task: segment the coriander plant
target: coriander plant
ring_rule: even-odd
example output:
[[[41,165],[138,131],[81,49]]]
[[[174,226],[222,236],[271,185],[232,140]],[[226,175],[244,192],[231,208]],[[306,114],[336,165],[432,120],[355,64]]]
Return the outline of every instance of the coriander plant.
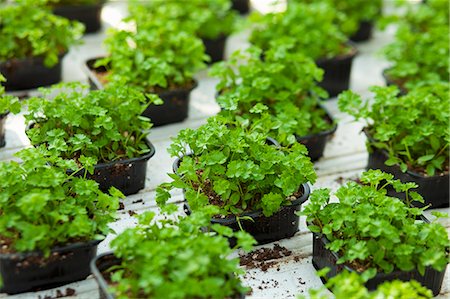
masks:
[[[323,71],[317,67],[313,61],[302,54],[291,53],[285,48],[272,49],[264,53],[264,60],[259,59],[263,54],[260,48],[252,47],[243,53],[235,52],[229,60],[215,65],[210,73],[221,80],[216,87],[219,93],[217,100],[222,109],[221,114],[253,123],[260,123],[262,127],[266,128],[268,136],[272,137],[285,146],[296,142],[295,135],[304,136],[320,132],[330,128],[334,125],[326,117],[326,111],[320,107],[320,99],[327,97],[326,92],[316,84],[322,79]]]
[[[347,54],[351,52],[351,47],[346,45],[347,37],[336,24],[336,20],[342,17],[339,12],[325,2],[315,2],[311,4],[299,3],[290,3],[286,11],[281,13],[270,13],[262,16],[258,15],[253,16],[256,27],[251,34],[250,38],[250,42],[264,50],[281,46],[289,46],[292,52],[302,53],[310,57],[315,60],[329,58]]]
[[[237,275],[244,274],[243,270],[239,268],[239,258],[228,258],[233,251],[229,246],[227,237],[238,236],[239,244],[249,251],[254,240],[247,234],[241,231],[234,234],[230,228],[217,225],[210,226],[210,213],[194,213],[188,217],[179,217],[171,216],[154,223],[155,214],[150,212],[139,215],[139,225],[126,230],[110,243],[116,257],[121,259],[121,264],[110,269],[112,282],[111,289],[113,294],[119,299],[124,298],[137,297],[173,299],[184,298],[235,298],[248,291],[242,284]],[[211,230],[207,233],[201,232],[206,226]]]
[[[154,101],[160,100],[154,95],[145,95],[130,87],[112,85],[104,90],[91,91],[86,93],[88,86],[74,83],[72,84],[61,84],[52,89],[42,90],[47,98],[33,98],[28,101],[28,112],[25,116],[26,121],[32,124],[27,133],[32,145],[44,144],[51,152],[60,155],[66,159],[72,159],[76,161],[81,161],[81,157],[87,157],[95,163],[102,163],[140,156],[150,150],[145,142],[146,132],[151,126],[150,119],[140,116],[148,104],[148,97]],[[54,99],[48,99],[48,95],[56,89],[62,89]]]
[[[118,207],[118,200],[122,195],[117,189],[111,188],[110,195],[101,192],[96,182],[68,175],[66,169],[78,170],[78,166],[73,160],[63,160],[49,152],[43,147],[23,149],[15,155],[24,162],[20,163],[13,161],[1,162],[0,177],[0,252],[24,252],[38,250],[48,256],[53,247],[67,245],[71,243],[82,242],[103,238],[110,230],[107,224],[115,219],[115,212]]]
[[[9,112],[11,112],[15,114],[19,113],[21,109],[21,104],[18,98],[10,95],[5,94],[5,88],[2,84],[2,82],[6,82],[6,80],[4,76],[0,73],[0,117],[6,116],[5,115]]]
[[[204,67],[207,56],[204,52],[204,46],[201,40],[193,35],[188,31],[183,30],[182,23],[177,20],[171,20],[159,18],[133,18],[132,14],[125,22],[135,25],[135,31],[111,29],[105,41],[109,56],[97,62],[95,66],[105,66],[109,71],[108,79],[119,84],[135,86],[147,92],[157,92],[180,88],[189,88],[194,85],[193,77],[196,72]]]
[[[338,203],[330,203],[330,191],[326,189],[320,189],[313,192],[310,197],[310,202],[303,210],[302,214],[307,216],[308,227],[312,232],[324,235],[330,242],[325,247],[330,250],[339,254],[338,264],[346,264],[359,272],[366,271],[364,275],[368,278],[375,276],[377,272],[389,273],[395,270],[408,271],[417,269],[422,276],[429,265],[438,271],[444,270],[449,260],[448,252],[450,244],[446,230],[442,225],[435,221],[430,223],[415,220],[423,213],[424,208],[413,208],[409,206],[412,200],[423,202],[422,197],[417,193],[410,190],[418,186],[413,183],[402,184],[399,180],[393,180],[393,175],[384,173],[379,170],[369,170],[361,175],[361,184],[350,182],[339,188],[335,194],[338,199]],[[398,199],[386,196],[386,188],[389,184],[398,192],[404,192],[406,196],[406,203]]]
[[[369,136],[368,144],[369,150],[373,147],[387,152],[389,159],[384,163],[389,166],[398,164],[402,171],[412,170],[431,176],[448,172],[449,158],[450,131],[448,124],[450,113],[448,109],[449,97],[449,83],[442,82],[412,89],[406,96],[398,96],[399,92],[397,86],[385,87],[372,87],[371,90],[375,95],[371,106],[368,101],[363,101],[360,96],[350,91],[340,94],[338,103],[340,110],[350,114],[357,120],[361,119],[366,122],[366,131]]]
[[[221,215],[239,215],[245,212],[259,210],[267,217],[278,211],[284,205],[288,205],[299,195],[301,184],[315,181],[316,175],[312,163],[307,155],[307,149],[297,142],[290,147],[278,147],[268,144],[266,139],[267,135],[258,131],[252,127],[244,128],[219,116],[208,119],[208,123],[195,130],[189,129],[182,130],[169,148],[170,154],[181,158],[177,173],[168,175],[174,180],[170,183],[164,183],[157,188],[157,202],[161,205],[165,203],[170,196],[168,190],[175,188],[182,188],[185,192],[185,197],[193,211],[197,210],[209,205],[219,206]]]
[[[69,20],[52,14],[50,10],[40,5],[29,3],[29,1],[18,1],[18,3],[2,5],[0,7],[0,61],[5,61],[13,59],[20,59],[34,57],[43,57],[45,66],[51,67],[57,63],[60,55],[68,51],[69,46],[75,44],[82,35],[84,27],[81,23]]]

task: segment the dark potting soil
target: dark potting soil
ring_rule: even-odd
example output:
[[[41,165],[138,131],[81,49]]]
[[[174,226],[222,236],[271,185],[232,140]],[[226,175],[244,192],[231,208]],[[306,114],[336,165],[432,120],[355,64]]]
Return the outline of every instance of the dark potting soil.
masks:
[[[38,299],[52,299],[68,297],[76,295],[76,291],[74,289],[70,288],[66,288],[64,294],[60,289],[56,290],[56,295],[54,296],[48,296],[50,295],[42,296],[38,295]]]
[[[283,247],[276,243],[273,248],[261,248],[244,255],[240,255],[240,265],[246,267],[247,269],[258,268],[265,272],[273,266],[278,262],[274,260],[293,255],[292,254],[292,251],[288,250],[287,248]]]

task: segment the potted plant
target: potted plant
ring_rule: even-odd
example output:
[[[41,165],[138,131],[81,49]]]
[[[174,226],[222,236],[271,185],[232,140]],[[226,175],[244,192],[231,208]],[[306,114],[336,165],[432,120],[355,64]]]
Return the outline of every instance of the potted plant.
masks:
[[[224,59],[225,46],[227,37],[235,30],[237,19],[237,14],[232,8],[232,0],[217,0],[213,1],[197,0],[189,1],[177,1],[153,2],[149,1],[143,4],[142,2],[138,4],[134,3],[130,6],[131,13],[137,18],[144,20],[151,18],[155,18],[167,20],[179,20],[182,26],[180,29],[193,32],[193,34],[202,39],[205,47],[205,53],[211,57],[210,63],[213,63]]]
[[[11,112],[15,114],[19,113],[21,109],[21,105],[17,97],[10,96],[5,94],[5,89],[2,83],[6,81],[6,80],[0,72],[0,147],[4,147],[6,143],[5,140],[5,122],[8,114]]]
[[[368,280],[364,283],[369,290],[375,290],[379,284],[396,279],[407,281],[414,279],[431,290],[435,296],[439,293],[443,280],[446,267],[449,260],[449,239],[445,228],[436,221],[430,222],[422,216],[424,208],[414,208],[409,205],[410,200],[424,201],[419,194],[410,190],[418,186],[413,183],[402,183],[391,175],[378,170],[370,170],[362,174],[360,184],[352,181],[341,187],[335,192],[338,202],[330,203],[330,191],[326,189],[315,190],[311,195],[310,202],[301,213],[307,216],[308,229],[313,232],[313,264],[316,269],[327,267],[331,269],[326,276],[327,280],[345,269],[362,275]],[[406,194],[407,202],[385,195],[388,184],[397,190]]]
[[[357,52],[356,48],[352,46],[347,42],[347,38],[336,23],[340,13],[328,4],[324,2],[316,2],[311,4],[299,3],[290,3],[285,12],[270,13],[263,16],[254,15],[253,19],[257,26],[252,32],[250,38],[250,42],[255,45],[264,50],[281,47],[289,47],[292,52],[305,54],[315,60],[318,66],[325,71],[323,80],[320,84],[329,94],[330,97],[334,97],[342,91],[349,88],[349,84],[352,61]]]
[[[174,164],[174,174],[170,175],[172,182],[161,184],[157,189],[157,203],[162,206],[170,197],[169,189],[180,188],[184,190],[187,212],[196,211],[210,205],[219,206],[220,212],[211,219],[212,223],[225,225],[236,231],[241,229],[251,234],[259,244],[262,244],[293,236],[298,230],[299,218],[295,213],[307,199],[309,195],[308,181],[312,183],[317,179],[312,163],[306,153],[306,148],[301,144],[295,143],[290,147],[277,147],[274,141],[266,138],[265,134],[257,131],[254,126],[244,128],[220,116],[208,118],[208,123],[195,130],[189,129],[182,130],[169,149],[170,154],[179,158]]]
[[[387,84],[392,85],[396,85],[401,89],[403,94],[407,93],[410,89],[416,86],[428,85],[438,81],[448,82],[449,74],[449,60],[441,57],[448,57],[450,52],[449,39],[449,16],[447,12],[448,8],[446,1],[430,1],[425,4],[410,9],[406,15],[399,17],[397,30],[394,42],[386,46],[383,50],[385,57],[391,62],[391,66],[383,72]]]
[[[108,190],[112,185],[127,195],[135,193],[145,186],[147,162],[155,153],[154,147],[146,137],[151,124],[148,118],[140,116],[148,104],[149,98],[155,101],[156,95],[145,95],[130,87],[112,85],[104,90],[92,91],[85,94],[87,86],[75,83],[54,87],[62,89],[54,99],[49,99],[48,95],[55,89],[44,90],[46,98],[37,97],[29,100],[28,105],[28,112],[25,116],[26,121],[31,124],[26,133],[32,145],[44,145],[53,153],[67,159],[71,159],[78,163],[90,163],[86,170],[78,173],[98,182],[101,190]]]
[[[0,291],[10,294],[58,286],[86,278],[90,274],[89,263],[96,254],[97,246],[110,230],[108,224],[115,219],[115,212],[118,207],[118,200],[122,195],[116,189],[112,188],[109,195],[101,192],[95,182],[67,174],[66,169],[78,170],[75,161],[63,160],[47,151],[43,147],[23,149],[15,155],[24,162],[20,163],[13,161],[1,162],[0,181],[0,189],[2,196],[0,203]]]
[[[309,289],[308,291],[310,299],[326,299],[330,298],[341,299],[353,298],[364,299],[386,298],[397,299],[411,298],[422,299],[429,299],[433,298],[432,292],[414,280],[408,281],[406,282],[398,280],[388,281],[384,282],[377,287],[378,288],[370,293],[364,285],[365,279],[356,273],[344,270],[339,274],[329,279],[325,286],[333,293],[333,297],[331,297],[325,288],[317,289]],[[305,296],[300,296],[299,299],[305,299]]]
[[[189,217],[177,217],[170,215],[155,223],[155,213],[147,212],[138,216],[140,222],[136,227],[125,230],[111,242],[112,253],[103,254],[94,259],[91,264],[92,272],[99,285],[100,298],[235,298],[244,298],[248,288],[243,287],[238,275],[243,274],[243,270],[239,268],[239,259],[235,257],[230,259],[229,255],[233,252],[224,236],[231,236],[235,235],[240,238],[240,244],[249,251],[253,240],[249,236],[240,232],[235,234],[229,229],[219,226],[211,226],[208,221],[211,214],[203,212],[195,213]],[[210,233],[201,232],[207,226]]]
[[[264,60],[259,59],[263,54],[260,48],[252,47],[244,53],[235,52],[227,63],[216,64],[209,73],[221,79],[216,87],[219,93],[217,100],[222,109],[221,114],[244,122],[259,123],[261,127],[268,128],[267,135],[277,140],[281,145],[286,146],[299,141],[306,146],[309,155],[313,161],[318,160],[323,154],[326,142],[336,130],[337,126],[330,114],[321,105],[321,98],[326,98],[326,92],[316,84],[322,79],[323,71],[317,67],[312,60],[299,53],[291,53],[281,47],[264,52]]]
[[[99,31],[101,28],[101,15],[102,9],[106,0],[48,0],[50,7],[52,7],[54,14],[64,17],[70,20],[75,20],[81,22],[86,27],[85,33],[93,33]]]
[[[61,60],[67,52],[70,46],[74,44],[81,37],[83,30],[83,25],[52,14],[49,9],[23,1],[19,3],[0,5],[0,34],[1,38],[0,57],[0,72],[8,79],[4,84],[6,91],[30,89],[53,84],[61,80]]]
[[[368,169],[379,169],[391,173],[398,179],[404,182],[414,182],[419,186],[417,192],[424,196],[426,204],[431,204],[431,208],[448,207],[449,191],[449,153],[450,133],[448,129],[448,120],[450,116],[448,109],[448,99],[449,87],[448,83],[442,82],[427,86],[415,88],[404,96],[398,96],[399,90],[396,86],[386,87],[372,87],[371,89],[375,96],[370,107],[367,101],[363,102],[360,96],[350,91],[345,92],[339,96],[339,107],[342,111],[354,116],[356,120],[364,120],[366,124],[364,131],[368,138],[367,145],[369,153]],[[390,194],[394,196],[402,196],[390,188]]]
[[[197,86],[197,82],[193,77],[196,71],[204,67],[207,57],[204,53],[204,47],[200,39],[183,30],[179,21],[155,18],[148,18],[144,21],[135,23],[132,15],[127,21],[136,25],[136,31],[120,30],[112,30],[105,42],[110,55],[102,59],[92,59],[87,62],[89,80],[94,87],[101,89],[105,83],[113,82],[137,88],[146,93],[157,93],[165,103],[159,106],[151,105],[144,111],[143,115],[150,118],[155,126],[163,125],[182,121],[188,117],[189,98],[190,92]]]

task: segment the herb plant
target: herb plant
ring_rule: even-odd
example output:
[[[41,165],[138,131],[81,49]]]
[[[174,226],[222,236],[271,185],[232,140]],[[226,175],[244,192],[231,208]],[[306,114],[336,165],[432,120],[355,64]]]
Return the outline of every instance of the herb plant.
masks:
[[[197,37],[208,39],[215,39],[223,35],[228,35],[232,33],[235,28],[238,16],[236,11],[232,10],[232,0],[216,0],[212,1],[206,0],[191,0],[189,1],[172,1],[154,2],[152,1],[133,3],[129,6],[132,15],[136,18],[146,20],[150,18],[161,18],[167,20],[176,20],[180,21],[183,30],[194,32]]]
[[[112,293],[118,298],[166,298],[170,299],[181,298],[234,298],[247,291],[242,285],[237,275],[243,274],[243,270],[239,268],[239,258],[227,258],[233,252],[226,237],[234,236],[239,238],[239,244],[250,250],[253,239],[247,234],[241,231],[234,234],[230,228],[217,225],[210,226],[210,213],[196,213],[184,218],[169,217],[154,223],[155,213],[147,212],[139,216],[139,222],[138,226],[125,231],[112,241],[111,245],[115,256],[121,259],[120,265],[111,268]],[[204,227],[210,227],[209,233],[201,232]]]
[[[68,51],[69,46],[75,44],[82,35],[84,28],[82,24],[74,21],[70,21],[66,19],[52,14],[49,9],[35,3],[31,4],[26,1],[19,1],[19,3],[0,6],[0,45],[0,61],[6,61],[12,59],[20,59],[34,57],[43,57],[45,66],[50,67],[56,64],[59,60],[58,56]]]
[[[6,80],[4,76],[0,73],[0,118],[9,112],[15,113],[16,114],[20,112],[21,108],[21,103],[20,103],[18,98],[10,95],[6,95],[5,92],[5,88],[2,84],[2,82],[6,82]]]
[[[344,55],[350,52],[351,48],[346,45],[347,37],[336,24],[337,20],[343,16],[332,7],[326,3],[321,1],[309,4],[301,3],[290,3],[286,11],[281,13],[270,13],[262,16],[254,14],[253,19],[257,26],[250,35],[250,42],[264,50],[281,46],[288,46],[292,52],[302,53],[310,57],[315,60],[335,57],[340,55]]]
[[[432,292],[414,280],[406,282],[397,280],[391,281],[387,281],[379,285],[376,290],[369,292],[365,286],[363,277],[354,272],[343,271],[343,272],[333,277],[326,283],[326,287],[332,291],[333,296],[327,295],[330,293],[324,289],[309,289],[310,299],[327,299],[331,298],[338,299],[346,299],[350,298],[355,299],[403,299],[407,298],[426,299],[431,299],[433,296]],[[301,299],[306,298],[301,296],[300,296]]]
[[[177,20],[173,20],[158,18],[136,18],[132,15],[125,21],[136,26],[136,31],[121,30],[117,29],[111,30],[105,42],[108,50],[109,56],[97,62],[95,66],[105,66],[109,71],[108,80],[125,85],[135,86],[147,92],[159,92],[163,90],[181,88],[189,88],[194,85],[193,78],[195,72],[204,67],[207,56],[204,52],[204,46],[201,40],[182,28],[182,23]]]
[[[118,199],[122,194],[112,187],[109,195],[101,192],[96,182],[68,175],[66,169],[78,170],[77,164],[71,160],[63,160],[49,152],[43,147],[23,149],[15,155],[24,162],[22,163],[12,161],[0,163],[0,252],[24,252],[38,250],[48,256],[53,247],[103,238],[110,230],[107,224],[115,219],[115,212],[118,207]]]
[[[175,188],[181,188],[185,190],[185,197],[193,211],[197,210],[210,204],[218,206],[222,215],[239,215],[247,211],[262,210],[263,214],[268,217],[279,210],[281,206],[290,204],[298,195],[301,184],[315,181],[316,177],[312,162],[306,155],[306,148],[297,142],[288,148],[278,147],[267,144],[265,133],[261,133],[253,126],[246,128],[242,127],[219,116],[210,118],[206,124],[195,130],[189,129],[182,130],[169,148],[169,154],[182,158],[176,174],[169,174],[173,181],[169,183],[164,183],[157,188],[157,200],[158,204],[164,204],[170,196],[167,190]]]
[[[150,150],[145,142],[146,132],[151,126],[150,120],[140,115],[145,110],[149,97],[155,101],[160,100],[154,95],[145,95],[130,87],[112,85],[104,90],[93,91],[86,93],[87,86],[75,83],[54,87],[64,89],[53,99],[49,99],[48,96],[54,89],[41,90],[46,94],[47,98],[33,98],[28,101],[28,112],[25,116],[26,121],[35,124],[26,132],[33,146],[43,144],[53,153],[60,155],[66,159],[73,159],[79,163],[82,156],[87,157],[95,162],[102,163],[140,156]]]
[[[321,81],[323,73],[310,58],[306,57],[302,54],[291,53],[286,49],[282,48],[272,49],[264,53],[264,60],[260,60],[263,50],[253,47],[244,53],[238,52],[234,53],[228,61],[215,65],[210,73],[221,79],[217,87],[219,94],[217,101],[223,110],[220,114],[254,123],[260,123],[262,127],[267,127],[268,136],[275,138],[283,145],[291,144],[296,142],[295,135],[304,136],[326,130],[334,126],[326,118],[326,111],[320,107],[320,98],[327,96],[325,91],[317,85],[317,81]]]
[[[424,209],[410,207],[410,201],[424,202],[422,198],[418,193],[409,190],[418,187],[413,183],[402,184],[399,180],[393,180],[393,175],[384,173],[379,170],[369,170],[361,175],[361,184],[350,182],[338,189],[335,194],[338,199],[338,203],[330,203],[330,191],[326,189],[320,189],[313,192],[310,197],[310,202],[304,209],[302,214],[307,216],[308,227],[312,232],[325,235],[330,242],[325,247],[330,250],[339,253],[340,257],[337,263],[341,264],[345,263],[359,272],[366,271],[364,275],[368,278],[375,276],[377,272],[389,273],[395,270],[408,271],[417,269],[422,276],[429,265],[440,272],[444,269],[449,261],[448,251],[450,244],[445,228],[440,224],[434,221],[430,223],[415,220],[422,214]],[[386,188],[389,184],[398,192],[404,192],[406,196],[406,203],[396,198],[386,196]]]
[[[389,158],[384,164],[389,165],[399,165],[402,171],[411,170],[432,176],[438,173],[448,172],[449,158],[450,131],[448,124],[450,113],[448,109],[449,97],[449,84],[441,82],[411,90],[407,95],[398,97],[399,90],[396,86],[386,87],[372,87],[371,91],[375,94],[371,107],[368,101],[362,101],[360,96],[350,91],[346,91],[339,96],[339,108],[358,119],[363,119],[366,123],[366,131],[370,137],[368,144],[369,150],[373,147],[387,152]]]

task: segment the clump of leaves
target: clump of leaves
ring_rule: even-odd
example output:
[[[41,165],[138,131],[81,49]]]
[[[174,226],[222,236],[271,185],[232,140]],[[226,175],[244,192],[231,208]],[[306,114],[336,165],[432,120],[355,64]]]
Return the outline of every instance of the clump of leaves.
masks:
[[[21,108],[21,103],[20,103],[18,98],[10,95],[6,95],[5,92],[5,88],[2,84],[2,82],[6,82],[6,80],[4,76],[0,73],[0,116],[3,116],[9,112],[15,113],[16,114],[20,112]]]
[[[449,97],[449,84],[442,82],[413,89],[405,96],[398,96],[399,92],[397,86],[385,87],[372,87],[371,91],[375,94],[371,107],[368,101],[363,101],[360,96],[350,91],[346,91],[339,96],[339,109],[354,116],[356,120],[363,119],[366,123],[366,131],[370,137],[368,143],[369,150],[373,147],[387,152],[389,159],[384,163],[389,166],[398,164],[402,171],[412,170],[425,173],[429,176],[433,176],[437,172],[441,173],[448,172],[449,156],[448,148],[450,143],[450,131],[448,124],[450,113],[448,109]]]
[[[310,197],[310,202],[303,210],[302,214],[307,216],[308,227],[312,232],[324,235],[330,242],[325,247],[330,250],[339,254],[338,264],[346,264],[359,272],[365,271],[364,275],[367,279],[375,276],[377,272],[389,273],[395,270],[408,271],[416,269],[423,275],[426,267],[430,266],[439,271],[444,270],[449,260],[448,252],[450,244],[445,228],[436,221],[430,223],[415,220],[423,214],[424,208],[410,208],[410,201],[424,202],[422,198],[418,193],[409,190],[418,187],[413,183],[402,184],[399,180],[393,180],[393,175],[384,173],[379,170],[369,170],[361,175],[361,184],[350,182],[338,189],[335,194],[338,199],[338,203],[330,203],[330,189],[320,189],[313,192]],[[398,192],[404,192],[406,196],[406,203],[398,199],[386,196],[386,188],[389,184]]]
[[[105,41],[109,56],[96,62],[95,67],[104,66],[109,70],[108,80],[124,85],[131,85],[148,92],[158,92],[168,89],[185,88],[193,86],[193,76],[198,70],[203,68],[208,57],[205,53],[204,45],[201,40],[188,31],[183,30],[183,24],[178,20],[171,20],[164,18],[155,18],[149,17],[143,18],[131,16],[124,21],[135,26],[135,30],[127,30],[111,29]]]
[[[204,211],[200,213],[194,213],[187,217],[180,217],[170,216],[154,224],[155,213],[147,212],[139,216],[139,226],[126,230],[110,243],[115,256],[121,259],[121,264],[111,269],[112,291],[117,298],[168,298],[173,299],[180,298],[235,298],[248,291],[242,284],[237,275],[244,274],[243,270],[239,268],[239,258],[228,258],[233,251],[229,246],[228,237],[234,236],[238,238],[238,247],[242,246],[247,250],[251,249],[254,239],[246,233],[241,231],[235,233],[229,228],[216,224],[211,226],[210,218],[213,213]],[[209,228],[207,233],[202,232],[205,228]]]
[[[222,215],[239,215],[247,211],[261,210],[265,216],[269,216],[278,211],[284,205],[289,205],[301,189],[301,184],[315,181],[316,175],[306,149],[303,145],[296,143],[288,148],[275,146],[267,144],[266,134],[260,132],[252,127],[244,128],[219,116],[210,118],[206,124],[195,130],[189,129],[182,130],[169,148],[169,154],[182,158],[176,174],[169,174],[173,181],[159,186],[157,190],[157,200],[160,205],[165,203],[170,197],[168,190],[175,188],[181,188],[185,190],[185,197],[193,211],[210,204],[218,206]]]
[[[297,142],[295,136],[304,136],[320,132],[330,128],[334,125],[327,119],[325,110],[320,107],[320,100],[327,97],[327,93],[316,84],[322,79],[323,71],[317,67],[313,61],[302,54],[290,53],[288,49],[281,47],[264,52],[264,60],[261,60],[262,50],[252,46],[245,53],[237,52],[226,62],[222,62],[214,65],[210,73],[221,80],[216,87],[219,93],[217,100],[222,109],[221,114],[244,122],[259,123],[261,127],[266,129],[268,136],[276,138],[283,146]]]
[[[335,9],[325,2],[319,1],[310,4],[300,3],[290,3],[286,11],[279,13],[271,13],[264,15],[253,15],[253,20],[257,26],[250,35],[250,42],[264,50],[281,46],[289,46],[292,52],[305,54],[315,60],[327,58],[331,58],[351,52],[351,47],[346,45],[347,37],[335,22],[344,16]]]
[[[428,85],[438,81],[448,82],[449,76],[449,63],[448,59],[441,59],[450,55],[449,25],[448,2],[439,0],[437,1],[428,1],[421,5],[415,5],[414,9],[410,8],[406,14],[399,17],[399,22],[394,42],[385,47],[383,50],[384,56],[393,64],[386,72],[390,79],[395,82],[398,86],[408,90],[416,86]]]
[[[34,125],[26,132],[33,146],[43,144],[53,153],[59,155],[66,159],[72,159],[81,163],[82,157],[90,159],[94,164],[141,156],[150,150],[145,142],[146,132],[152,126],[149,119],[141,115],[148,104],[148,98],[158,102],[158,97],[154,95],[145,95],[130,87],[112,85],[104,90],[91,91],[86,93],[88,86],[74,83],[72,84],[62,84],[50,89],[42,90],[47,98],[33,98],[28,101],[28,112],[25,116],[26,121]],[[48,98],[50,94],[56,90],[60,93],[53,99]]]
[[[107,224],[115,219],[115,212],[118,207],[118,199],[122,196],[119,190],[111,188],[110,195],[101,192],[96,182],[82,178],[75,177],[66,173],[67,169],[77,170],[78,166],[71,160],[63,160],[49,152],[43,147],[22,150],[15,155],[23,161],[23,164],[13,161],[1,162],[0,173],[0,241],[2,251],[6,248],[7,252],[22,252],[40,250],[47,256],[53,247],[65,245],[76,242],[83,242],[96,239],[102,239],[110,230]]]
[[[429,299],[433,297],[432,291],[422,286],[421,284],[414,280],[408,281],[406,282],[397,280],[384,282],[377,287],[377,289],[371,292],[364,286],[365,280],[363,277],[355,272],[351,272],[344,270],[343,272],[329,279],[326,284],[327,288],[332,291],[333,296],[330,296],[326,288],[316,289],[309,289],[309,298],[314,299],[327,299],[331,298],[340,299],[346,299],[350,298],[355,299],[382,299],[386,298],[395,299],[413,298],[420,299]],[[300,296],[299,299],[304,299],[304,296]]]
[[[43,57],[45,66],[50,67],[56,64],[59,60],[58,56],[68,51],[69,46],[75,44],[82,35],[84,27],[81,23],[74,21],[70,21],[64,18],[52,14],[50,10],[42,6],[35,3],[28,3],[31,1],[18,1],[18,3],[4,5],[0,6],[0,46],[0,61],[6,61],[12,59],[20,59],[34,57]]]
[[[160,2],[148,1],[144,3],[140,2],[138,3],[132,2],[129,8],[132,15],[137,19],[146,20],[150,18],[161,18],[165,20],[176,20],[180,21],[183,30],[193,32],[197,37],[208,39],[215,39],[223,35],[230,35],[235,29],[235,25],[237,21],[238,15],[236,11],[232,10],[232,0],[191,0],[189,1],[164,1]]]

